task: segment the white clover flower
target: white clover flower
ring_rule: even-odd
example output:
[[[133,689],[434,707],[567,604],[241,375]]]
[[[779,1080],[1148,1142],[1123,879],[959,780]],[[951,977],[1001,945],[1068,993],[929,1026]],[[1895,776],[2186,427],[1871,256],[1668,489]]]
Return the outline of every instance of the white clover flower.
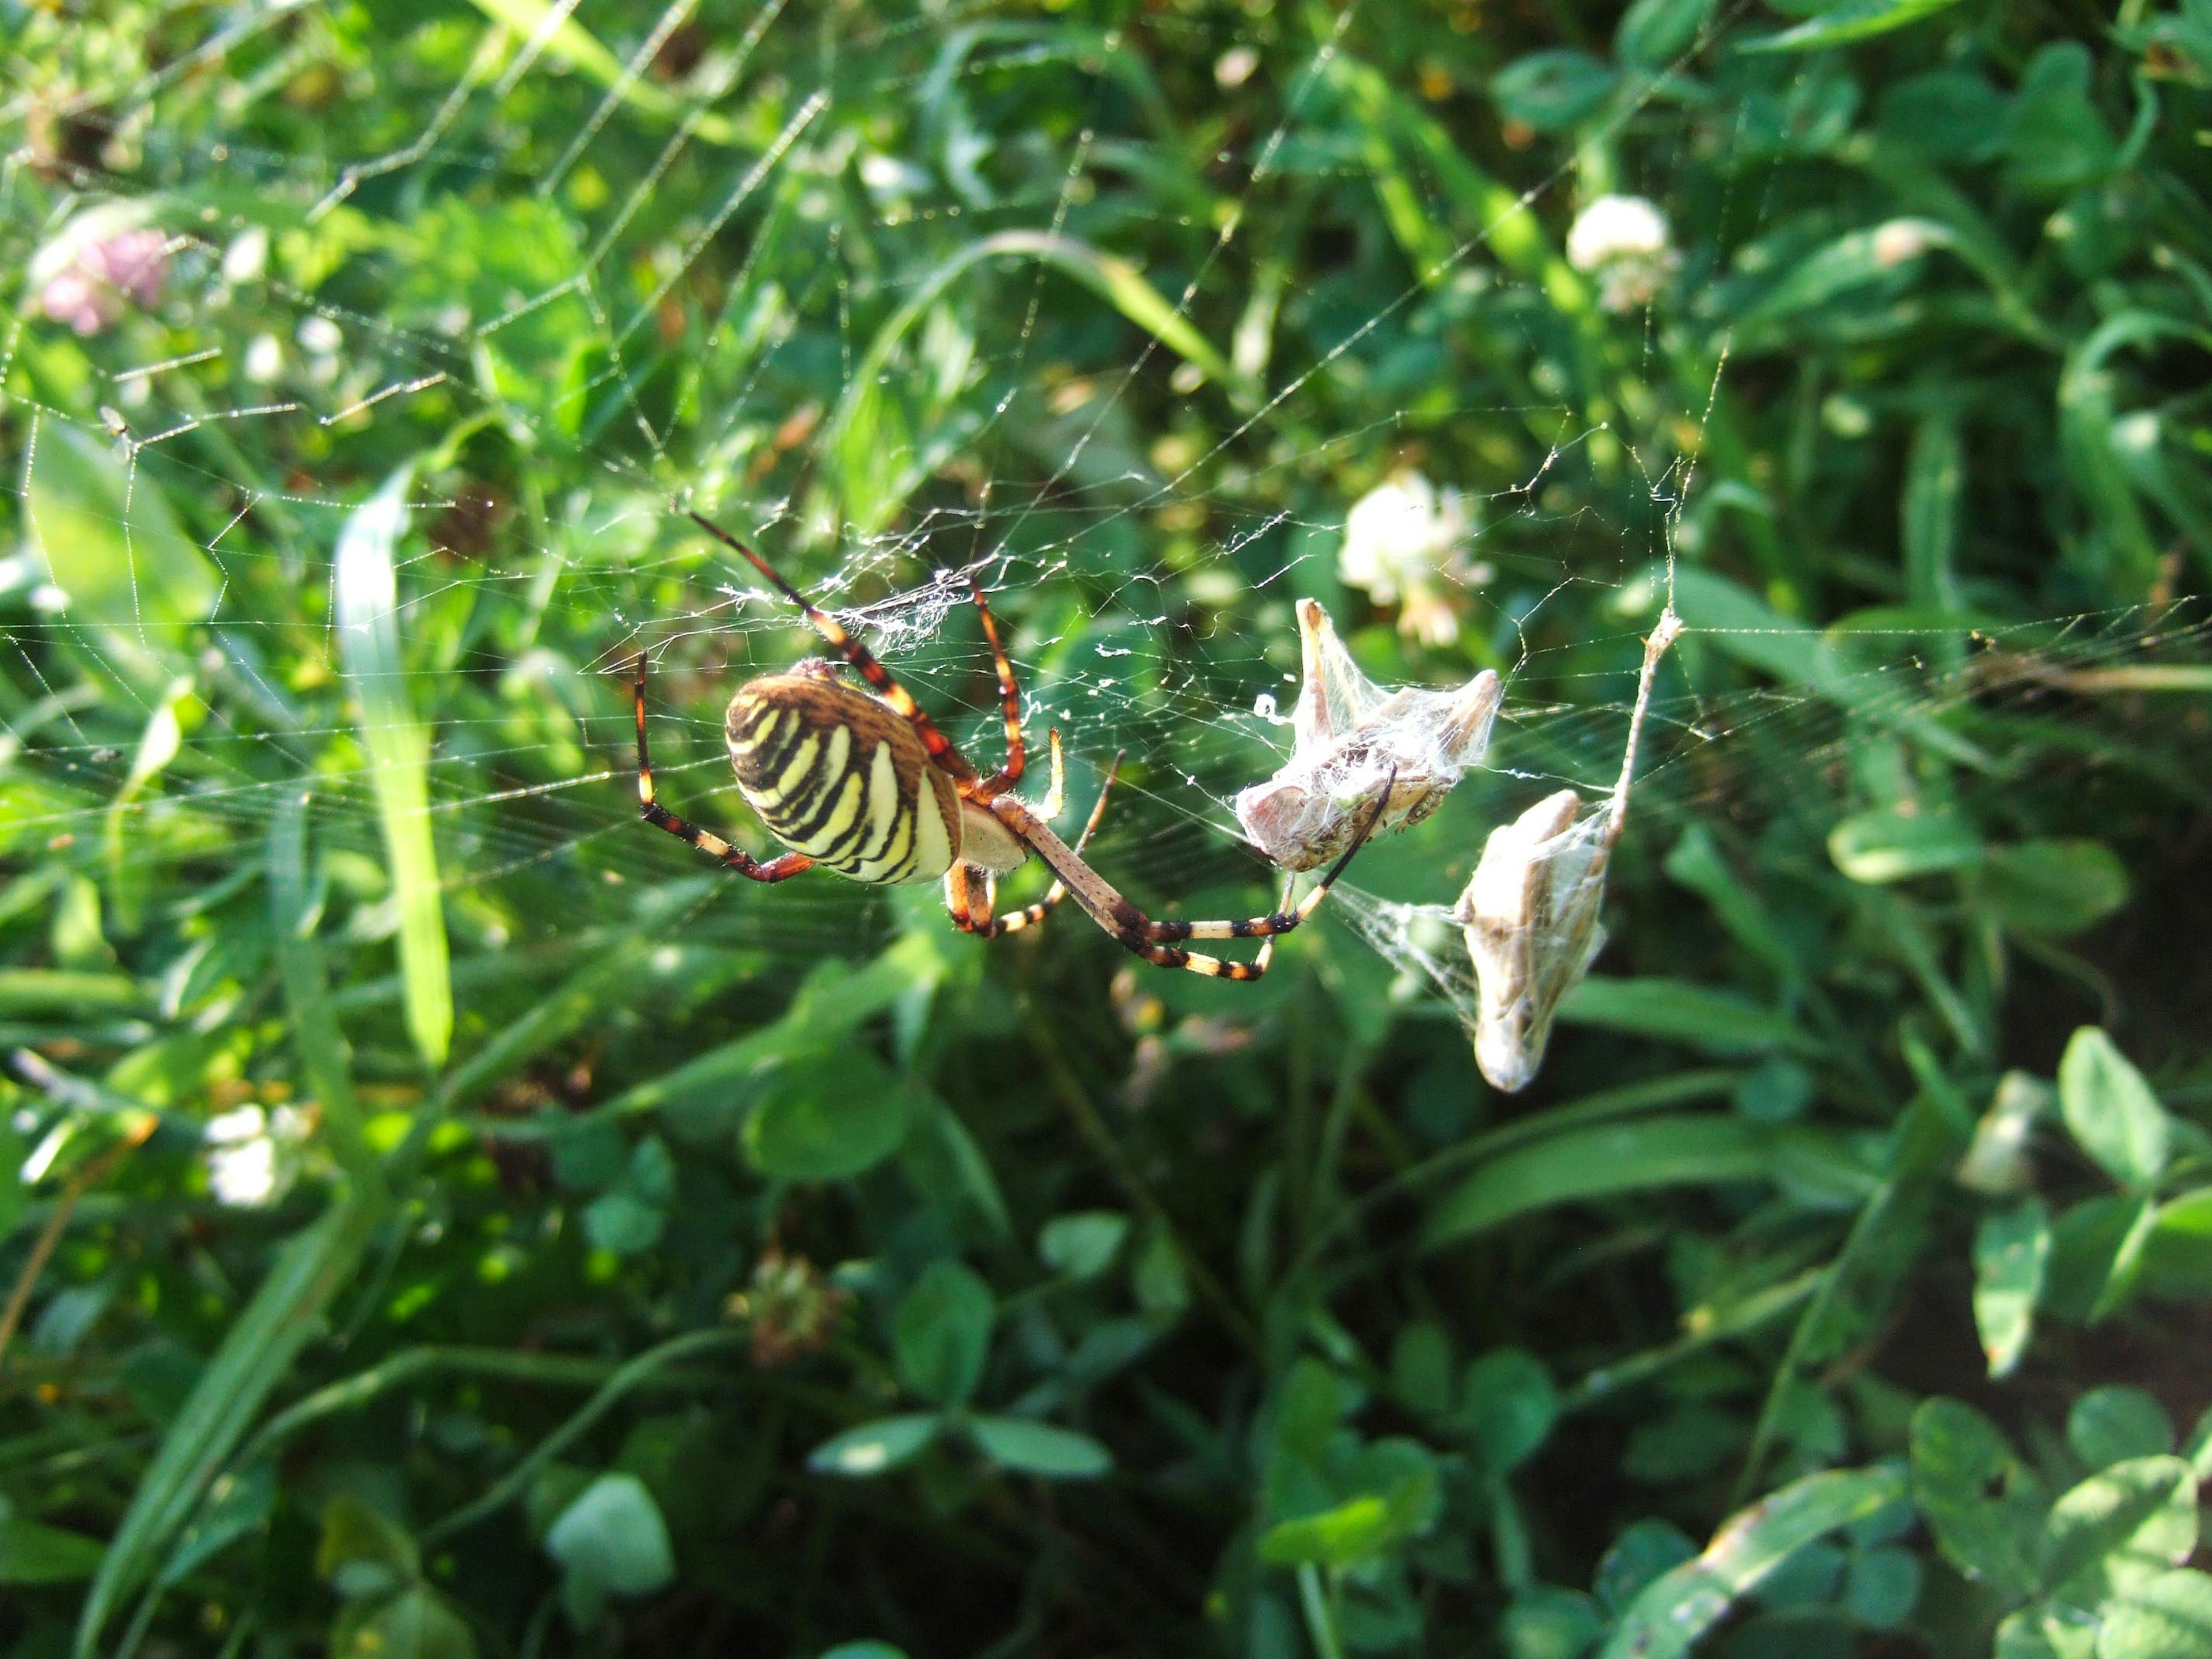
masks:
[[[1291,758],[1269,780],[1240,792],[1233,806],[1249,839],[1283,870],[1316,868],[1348,848],[1387,779],[1390,787],[1377,829],[1402,828],[1425,818],[1485,753],[1502,693],[1497,673],[1486,670],[1456,691],[1379,688],[1359,672],[1318,603],[1299,601],[1303,662],[1302,691],[1293,718],[1295,745]]]
[[[218,1202],[231,1207],[263,1207],[282,1197],[298,1174],[301,1151],[309,1130],[309,1115],[295,1108],[280,1105],[272,1115],[256,1105],[246,1105],[209,1120],[203,1132],[211,1192]]]
[[[88,337],[116,321],[127,302],[146,307],[159,298],[167,271],[167,236],[160,228],[141,223],[142,210],[131,204],[102,205],[79,215],[33,257],[28,273],[38,311]]]
[[[1345,584],[1365,592],[1380,605],[1401,605],[1400,632],[1433,646],[1448,644],[1458,636],[1458,618],[1452,602],[1453,577],[1460,573],[1457,561],[1462,546],[1476,528],[1474,509],[1458,489],[1449,487],[1440,491],[1418,471],[1404,471],[1360,497],[1348,513],[1338,571]]]
[[[268,384],[278,379],[283,369],[283,345],[273,333],[264,332],[257,336],[249,344],[244,356],[242,372],[246,379],[256,384]]]
[[[1601,306],[1618,313],[1639,308],[1655,299],[1679,264],[1679,255],[1671,245],[1668,223],[1662,211],[1648,199],[1635,196],[1606,195],[1589,203],[1579,211],[1570,230],[1566,246],[1569,263],[1576,270],[1598,277]]]

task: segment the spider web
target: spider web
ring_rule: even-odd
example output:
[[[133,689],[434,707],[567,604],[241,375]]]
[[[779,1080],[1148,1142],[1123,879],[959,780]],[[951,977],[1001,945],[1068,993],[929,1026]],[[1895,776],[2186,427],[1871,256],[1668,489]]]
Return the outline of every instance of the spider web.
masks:
[[[458,960],[579,937],[631,915],[636,883],[693,873],[696,856],[635,823],[626,665],[647,652],[662,799],[761,851],[720,753],[718,711],[735,682],[807,650],[785,605],[679,517],[678,503],[712,514],[857,630],[959,740],[995,756],[988,660],[963,605],[970,577],[1008,614],[1033,733],[1062,732],[1079,813],[1119,752],[1122,781],[1093,860],[1148,905],[1200,915],[1249,910],[1267,872],[1238,848],[1231,799],[1287,755],[1297,595],[1318,595],[1371,662],[1433,684],[1498,667],[1507,697],[1489,768],[1418,830],[1371,847],[1334,902],[1410,996],[1472,1014],[1468,964],[1444,917],[1492,826],[1562,784],[1600,794],[1619,763],[1642,634],[1692,564],[1743,507],[1697,465],[1730,374],[1725,334],[1693,382],[1668,374],[1660,311],[1644,313],[1647,410],[1595,422],[1569,401],[1457,404],[1419,374],[1440,330],[1521,328],[1540,386],[1545,275],[1504,251],[1531,222],[1562,227],[1589,181],[1638,156],[1629,185],[1677,214],[1763,224],[1772,209],[1747,135],[1704,135],[1747,156],[1717,207],[1678,201],[1665,147],[1627,142],[1671,101],[1697,44],[1547,173],[1470,215],[1447,174],[1334,141],[1345,107],[1377,94],[1352,6],[1316,33],[1256,12],[1160,19],[1151,43],[958,8],[817,27],[778,3],[715,9],[681,1],[661,12],[588,4],[455,7],[387,37],[349,15],[281,3],[164,19],[176,38],[84,49],[75,82],[17,94],[1,198],[19,290],[3,363],[20,552],[3,567],[8,852],[103,842],[143,869],[250,862],[278,799],[311,785],[325,846],[381,860],[375,767],[317,685],[274,678],[307,631],[337,674],[335,549],[377,483],[409,464],[396,580],[401,702],[430,728],[428,802]],[[2032,702],[2135,661],[2202,658],[2202,611],[2173,600],[1993,622],[1964,653],[1905,623],[1810,630],[1709,601],[1660,680],[1628,839],[1663,848],[1694,816],[1787,817],[1838,763],[1851,721],[1927,731],[1966,704]],[[1480,524],[1443,582],[1465,659],[1410,647],[1337,574],[1350,501],[1408,463],[1467,491]],[[907,900],[815,878],[766,890],[701,873],[666,923],[799,963],[880,942]],[[164,235],[162,291],[73,341],[89,372],[70,372],[38,304],[37,256],[101,205]],[[1144,64],[1147,47],[1211,62],[1224,117],[1200,198],[1171,213],[1126,181],[1187,164]],[[1285,290],[1302,237],[1329,236],[1331,192],[1411,191],[1429,241],[1343,263],[1326,289]],[[345,151],[276,142],[334,100],[376,52],[418,124]],[[398,925],[365,875],[348,937],[374,945]]]

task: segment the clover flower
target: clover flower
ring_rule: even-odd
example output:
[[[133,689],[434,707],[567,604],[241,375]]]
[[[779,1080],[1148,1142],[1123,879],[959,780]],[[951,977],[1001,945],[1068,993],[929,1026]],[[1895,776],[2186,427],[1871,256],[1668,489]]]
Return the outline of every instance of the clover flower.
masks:
[[[1348,512],[1339,562],[1339,575],[1346,584],[1365,592],[1378,605],[1401,605],[1400,632],[1431,646],[1447,645],[1457,638],[1459,622],[1453,601],[1454,578],[1472,574],[1458,567],[1459,550],[1476,527],[1473,507],[1455,488],[1440,490],[1417,471],[1395,476],[1361,497]]]
[[[1316,868],[1349,848],[1378,791],[1391,780],[1377,828],[1403,828],[1428,817],[1486,751],[1502,693],[1497,674],[1486,669],[1455,691],[1379,688],[1360,672],[1319,604],[1306,599],[1298,603],[1303,659],[1302,690],[1293,718],[1294,754],[1273,778],[1240,792],[1233,806],[1249,839],[1281,868],[1295,872]]]
[[[1670,242],[1668,224],[1659,209],[1645,198],[1607,194],[1589,203],[1580,210],[1570,229],[1566,246],[1569,263],[1575,270],[1597,276],[1601,307],[1612,313],[1637,310],[1655,299],[1680,262]]]
[[[264,1207],[280,1199],[296,1176],[311,1121],[307,1112],[289,1106],[278,1106],[271,1114],[258,1105],[246,1105],[210,1120],[203,1130],[211,1192],[219,1203],[234,1207]]]
[[[135,222],[136,208],[112,205],[82,213],[33,257],[28,273],[37,309],[53,320],[67,324],[80,336],[91,336],[119,318],[126,301],[143,307],[152,305],[160,296],[167,272],[167,238],[159,228]]]

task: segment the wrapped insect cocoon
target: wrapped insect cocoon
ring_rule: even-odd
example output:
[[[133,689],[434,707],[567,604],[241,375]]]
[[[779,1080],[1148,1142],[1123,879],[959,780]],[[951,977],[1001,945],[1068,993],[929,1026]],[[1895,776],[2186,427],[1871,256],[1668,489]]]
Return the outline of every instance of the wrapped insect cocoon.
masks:
[[[1474,1048],[1479,1068],[1492,1087],[1515,1093],[1532,1081],[1541,1064],[1557,1010],[1566,994],[1583,978],[1607,939],[1600,918],[1610,855],[1624,828],[1636,753],[1657,663],[1682,627],[1669,605],[1647,641],[1621,771],[1613,790],[1584,818],[1581,796],[1572,788],[1557,791],[1490,834],[1475,871],[1455,908],[1479,983]]]
[[[1516,821],[1492,830],[1479,864],[1453,913],[1462,926],[1479,985],[1475,1054],[1484,1078],[1502,1092],[1516,1092],[1533,1079],[1540,1067],[1559,1003],[1586,972],[1607,939],[1599,918],[1611,842],[1612,799],[1577,823],[1583,800],[1573,789],[1564,789],[1529,807]]]
[[[1350,846],[1384,781],[1395,772],[1378,828],[1401,829],[1426,818],[1486,750],[1501,696],[1498,677],[1487,669],[1455,690],[1378,687],[1358,669],[1318,603],[1306,599],[1298,603],[1303,662],[1301,691],[1293,718],[1294,754],[1271,779],[1240,792],[1233,806],[1248,838],[1282,869],[1302,872],[1325,864]]]

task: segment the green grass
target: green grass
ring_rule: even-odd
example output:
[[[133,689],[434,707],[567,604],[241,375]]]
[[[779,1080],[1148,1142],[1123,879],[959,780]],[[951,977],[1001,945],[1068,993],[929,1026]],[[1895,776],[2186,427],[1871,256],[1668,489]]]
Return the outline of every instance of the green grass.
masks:
[[[0,220],[8,556],[0,559],[0,1655],[2189,1655],[2212,1645],[2212,1578],[2190,1567],[2212,1448],[2200,1328],[2212,1289],[2206,589],[2212,569],[2212,24],[2203,4],[1479,5],[650,8],[646,6],[12,7]],[[1272,901],[1225,803],[1283,758],[1255,697],[1294,698],[1297,599],[1316,599],[1380,684],[1507,680],[1490,761],[1427,823],[1379,842],[1255,987],[1152,971],[1073,911],[997,944],[956,933],[933,891],[736,881],[635,822],[627,663],[650,650],[655,769],[668,804],[762,854],[715,729],[733,685],[817,648],[812,634],[677,509],[724,522],[851,621],[987,766],[999,745],[990,662],[953,572],[988,587],[1042,728],[1066,740],[1073,818],[1122,757],[1094,862],[1154,915],[1249,915]],[[1688,629],[1663,665],[1596,959],[1524,1094],[1493,1093],[1468,1049],[1473,974],[1449,906],[1498,823],[1618,769],[1643,635],[1670,596]],[[1386,599],[1339,568],[1350,506],[1406,470],[1462,492],[1476,530]],[[1577,213],[1607,194],[1650,198],[1669,241],[1641,271],[1571,258]]]

